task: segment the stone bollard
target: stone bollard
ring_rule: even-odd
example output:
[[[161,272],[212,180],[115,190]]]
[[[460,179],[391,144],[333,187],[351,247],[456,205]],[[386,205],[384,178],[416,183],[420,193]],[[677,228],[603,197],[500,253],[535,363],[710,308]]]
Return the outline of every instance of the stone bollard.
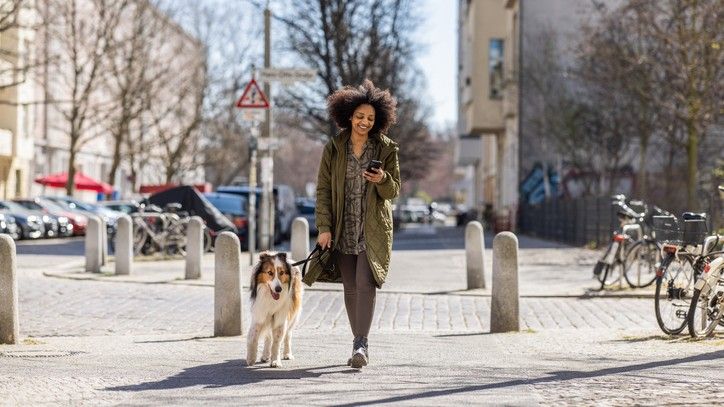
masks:
[[[117,229],[115,237],[115,275],[130,275],[133,270],[133,257],[134,253],[133,242],[133,222],[129,215],[122,215],[117,221]]]
[[[201,262],[203,255],[203,236],[204,224],[202,219],[197,216],[193,216],[189,221],[187,229],[186,261],[185,264],[185,279],[199,279],[201,276]]]
[[[237,235],[231,232],[226,231],[219,234],[216,239],[215,248],[214,316],[214,336],[236,336],[242,334],[242,311],[240,269],[240,243]]]
[[[519,331],[519,294],[518,283],[519,279],[518,264],[518,240],[514,233],[508,232],[500,232],[493,240],[493,267],[491,305],[491,333],[497,333],[513,331]]]
[[[108,254],[108,244],[107,221],[102,217],[98,217],[101,221],[101,265],[104,266],[107,264]]]
[[[484,273],[484,237],[482,224],[477,221],[472,221],[467,224],[465,232],[466,269],[467,271],[467,289],[486,288]]]
[[[99,273],[101,269],[102,259],[102,238],[101,234],[102,222],[99,217],[92,216],[88,216],[88,222],[86,230],[85,243],[85,253],[86,261],[85,270],[86,272]]]
[[[19,334],[17,285],[16,272],[16,251],[15,244],[12,238],[5,234],[0,234],[0,344],[17,344]]]
[[[309,248],[309,227],[307,219],[302,217],[298,217],[294,219],[292,226],[291,241],[291,247],[292,259],[299,260],[303,260],[308,256]]]

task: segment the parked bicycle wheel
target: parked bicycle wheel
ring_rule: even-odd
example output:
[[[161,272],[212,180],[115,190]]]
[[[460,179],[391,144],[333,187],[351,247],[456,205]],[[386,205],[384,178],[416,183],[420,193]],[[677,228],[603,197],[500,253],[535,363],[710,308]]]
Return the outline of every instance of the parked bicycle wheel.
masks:
[[[616,285],[620,283],[621,278],[624,271],[624,264],[620,261],[616,260],[610,265],[605,267],[599,279],[601,283],[601,289],[605,289],[612,288]]]
[[[146,243],[148,238],[148,232],[143,224],[143,220],[134,217],[133,230],[133,243],[134,255],[139,255],[141,254]]]
[[[633,288],[642,288],[653,284],[656,279],[656,270],[661,260],[660,247],[653,241],[640,240],[633,245],[626,254],[624,266],[624,276],[628,284]]]
[[[721,274],[723,269],[719,268],[718,270],[714,270],[711,275],[702,278],[696,283],[689,310],[688,328],[689,332],[692,337],[705,337],[711,335],[718,324],[720,324],[724,315],[724,278]]]
[[[662,276],[656,279],[655,304],[655,311],[658,324],[664,333],[671,335],[679,334],[685,327],[687,323],[687,315],[690,303],[693,282],[694,269],[690,259],[686,257],[677,257],[673,256],[664,260]]]

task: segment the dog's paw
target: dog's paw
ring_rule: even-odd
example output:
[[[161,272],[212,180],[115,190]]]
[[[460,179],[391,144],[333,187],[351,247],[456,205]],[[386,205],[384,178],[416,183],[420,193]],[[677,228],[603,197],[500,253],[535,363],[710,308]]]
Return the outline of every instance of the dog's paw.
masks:
[[[294,360],[294,355],[290,353],[291,354],[287,354],[283,356],[283,359],[286,360]]]
[[[271,368],[281,368],[282,366],[282,365],[281,361],[276,360],[271,362],[270,365]]]
[[[269,362],[270,358],[269,356],[262,356],[262,358],[260,359],[262,363],[266,363]]]
[[[245,361],[247,366],[253,366],[255,364],[255,360],[246,359],[248,360]]]

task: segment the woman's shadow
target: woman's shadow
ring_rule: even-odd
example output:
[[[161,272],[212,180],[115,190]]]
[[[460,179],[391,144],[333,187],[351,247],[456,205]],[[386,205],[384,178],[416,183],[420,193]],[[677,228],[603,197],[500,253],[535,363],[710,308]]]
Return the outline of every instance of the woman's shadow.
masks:
[[[214,364],[202,365],[187,368],[177,374],[158,381],[153,381],[131,385],[110,387],[104,389],[111,391],[135,391],[175,389],[198,386],[202,386],[206,388],[215,388],[244,385],[273,380],[282,380],[312,378],[316,378],[329,374],[358,372],[358,370],[349,368],[343,365],[333,365],[289,370],[268,368],[268,364],[258,364],[253,367],[248,367],[244,359],[236,359]]]

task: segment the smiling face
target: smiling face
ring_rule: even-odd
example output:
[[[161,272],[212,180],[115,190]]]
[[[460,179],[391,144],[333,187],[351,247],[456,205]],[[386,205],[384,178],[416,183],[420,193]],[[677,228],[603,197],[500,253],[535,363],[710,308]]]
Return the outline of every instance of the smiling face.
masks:
[[[352,131],[360,135],[367,135],[374,125],[375,121],[375,110],[371,105],[367,104],[362,104],[355,110],[352,116],[351,121],[351,127]]]
[[[260,257],[261,264],[256,273],[255,279],[256,287],[256,291],[269,289],[274,300],[279,300],[280,296],[284,289],[288,287],[291,278],[290,269],[286,260],[286,255],[279,253],[275,255],[262,254]]]

